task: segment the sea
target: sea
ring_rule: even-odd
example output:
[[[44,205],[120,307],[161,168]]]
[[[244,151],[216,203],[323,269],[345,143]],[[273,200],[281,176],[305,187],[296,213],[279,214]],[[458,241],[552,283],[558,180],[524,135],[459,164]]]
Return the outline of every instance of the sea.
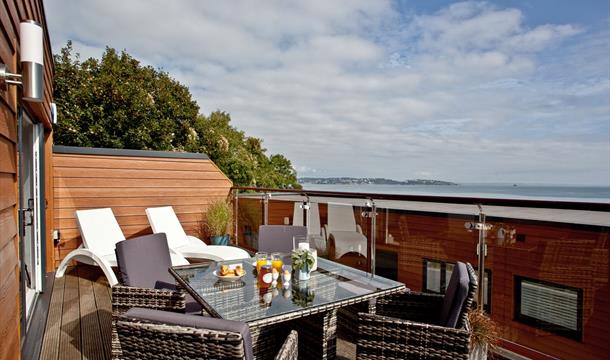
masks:
[[[591,186],[524,184],[474,183],[467,183],[455,185],[393,185],[371,184],[316,184],[304,183],[302,188],[310,190],[388,194],[469,197],[539,200],[591,202],[610,203],[610,186]]]

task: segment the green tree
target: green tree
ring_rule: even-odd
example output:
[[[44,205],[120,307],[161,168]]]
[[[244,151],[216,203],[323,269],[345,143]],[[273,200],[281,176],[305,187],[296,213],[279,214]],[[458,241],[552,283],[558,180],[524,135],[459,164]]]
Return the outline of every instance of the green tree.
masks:
[[[192,97],[187,87],[172,78],[168,73],[144,65],[124,51],[120,52],[108,47],[100,59],[89,58],[81,62],[79,54],[74,53],[71,41],[55,57],[55,74],[54,97],[58,107],[59,122],[54,129],[54,140],[56,144],[72,146],[118,148],[171,151],[205,152],[237,186],[252,186],[282,188],[300,188],[290,161],[281,155],[268,156],[260,139],[247,136],[230,124],[230,114],[218,110],[207,116],[199,114],[199,107]]]
[[[290,160],[281,155],[267,156],[265,147],[263,148],[261,139],[247,136],[241,131],[230,125],[231,117],[227,112],[215,111],[208,116],[200,115],[193,125],[194,140],[185,148],[189,151],[206,153],[236,185],[272,188],[301,188],[297,181],[296,172],[292,167]]]
[[[55,75],[54,96],[58,107],[59,123],[54,130],[55,143],[66,145],[96,147],[164,150],[181,150],[187,141],[191,124],[197,116],[199,108],[186,87],[170,77],[167,73],[156,70],[149,66],[142,66],[139,62],[124,51],[119,53],[108,47],[100,60],[90,58],[82,62],[77,54],[73,54],[72,44],[68,43],[55,58]]]

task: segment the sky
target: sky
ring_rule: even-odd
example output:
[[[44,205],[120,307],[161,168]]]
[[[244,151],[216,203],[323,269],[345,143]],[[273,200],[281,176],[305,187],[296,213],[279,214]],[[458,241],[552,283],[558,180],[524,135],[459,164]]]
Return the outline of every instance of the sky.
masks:
[[[218,1],[100,0],[80,1],[57,0],[44,2],[53,50],[56,54],[70,39],[81,58],[100,57],[106,46],[124,50],[144,63],[168,72],[177,80],[187,85],[205,115],[219,109],[231,114],[233,125],[250,135],[262,138],[269,153],[282,153],[291,160],[299,176],[328,177],[334,176],[383,177],[397,180],[423,178],[462,182],[527,183],[593,185],[610,186],[610,5],[608,1],[535,0],[490,2],[333,0],[293,1]]]

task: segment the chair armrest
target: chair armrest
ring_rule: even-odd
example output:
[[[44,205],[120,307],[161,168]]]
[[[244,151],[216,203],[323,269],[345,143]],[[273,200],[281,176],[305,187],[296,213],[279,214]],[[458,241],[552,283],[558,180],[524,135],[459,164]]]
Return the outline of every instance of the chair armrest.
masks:
[[[380,359],[384,358],[399,359],[422,356],[427,358],[440,359],[468,359],[470,332],[465,329],[457,329],[425,324],[399,319],[371,314],[359,313],[359,338],[357,344],[357,359]]]
[[[444,295],[418,292],[405,292],[407,293],[396,294],[377,299],[376,306],[376,314],[385,316],[431,324],[435,324],[440,316]]]
[[[328,225],[326,224],[322,227],[321,228],[321,233],[325,240],[328,241],[328,237],[330,234],[329,235]]]
[[[112,303],[113,315],[117,316],[123,313],[133,307],[139,307],[170,311],[184,311],[185,307],[185,294],[180,290],[157,289],[132,287],[120,285],[112,286]]]
[[[298,333],[294,330],[292,330],[284,342],[278,353],[274,359],[277,360],[298,360]]]

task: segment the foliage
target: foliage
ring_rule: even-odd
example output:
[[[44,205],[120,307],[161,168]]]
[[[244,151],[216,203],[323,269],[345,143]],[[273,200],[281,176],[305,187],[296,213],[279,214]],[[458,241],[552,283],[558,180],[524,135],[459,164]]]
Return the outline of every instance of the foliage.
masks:
[[[292,267],[296,270],[302,269],[308,271],[314,265],[315,261],[313,254],[309,250],[305,249],[295,249],[291,254],[292,263]]]
[[[194,123],[193,128],[196,138],[187,145],[186,150],[193,152],[202,152],[207,154],[234,183],[234,185],[270,188],[301,188],[297,181],[296,171],[292,167],[290,160],[279,154],[267,156],[265,147],[263,148],[261,139],[246,136],[243,131],[238,130],[230,124],[231,118],[227,112],[216,111],[207,116],[200,115]]]
[[[231,221],[232,217],[232,213],[231,209],[229,205],[225,200],[219,200],[214,202],[208,207],[206,215],[206,226],[211,236],[222,235],[227,234],[227,228]]]
[[[82,61],[69,42],[55,57],[55,73],[54,98],[57,104],[59,122],[54,129],[55,144],[73,146],[197,152],[206,153],[237,186],[245,186],[279,188],[300,188],[291,162],[281,154],[268,156],[261,139],[247,136],[230,124],[230,115],[222,111],[216,111],[207,116],[199,114],[199,108],[186,86],[182,85],[167,73],[142,64],[125,51],[120,52],[108,47],[100,59],[90,58]]]
[[[480,349],[486,349],[491,352],[496,347],[499,340],[499,333],[495,322],[488,317],[482,309],[474,309],[468,312],[468,320],[472,330],[470,338],[471,351],[478,347]]]
[[[180,84],[166,73],[143,65],[124,51],[120,53],[108,47],[100,60],[90,58],[81,62],[78,54],[74,55],[70,41],[67,46],[61,49],[60,54],[55,56],[55,73],[54,98],[58,107],[59,123],[54,129],[54,140],[57,144],[74,146],[160,150],[169,151],[182,149],[190,134],[190,124],[197,116],[199,109],[186,86]]]

